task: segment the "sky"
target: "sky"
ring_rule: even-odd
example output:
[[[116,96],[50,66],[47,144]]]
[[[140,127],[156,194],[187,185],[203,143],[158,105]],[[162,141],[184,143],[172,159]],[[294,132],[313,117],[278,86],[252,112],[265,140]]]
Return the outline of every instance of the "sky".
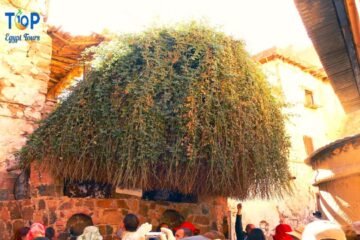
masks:
[[[76,35],[87,35],[93,32],[101,33],[105,28],[115,33],[132,33],[142,31],[151,26],[160,26],[195,20],[204,22],[236,38],[244,41],[247,49],[252,55],[272,47],[286,47],[290,45],[300,48],[305,48],[311,44],[296,8],[293,0],[176,0],[84,0],[50,0],[48,23],[57,26],[62,26],[62,29]]]

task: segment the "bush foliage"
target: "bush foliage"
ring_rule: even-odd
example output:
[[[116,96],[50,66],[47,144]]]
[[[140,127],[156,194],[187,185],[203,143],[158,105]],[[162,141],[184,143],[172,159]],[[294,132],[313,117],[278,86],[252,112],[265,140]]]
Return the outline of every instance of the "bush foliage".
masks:
[[[243,43],[207,27],[191,24],[174,28],[153,29],[141,34],[120,37],[89,51],[93,56],[92,69],[68,97],[40,126],[30,137],[26,145],[19,154],[24,168],[34,160],[41,161],[56,177],[77,180],[94,180],[128,188],[141,188],[145,190],[165,189],[208,196],[224,196],[242,199],[255,196],[267,197],[273,194],[278,194],[289,188],[289,174],[287,161],[289,144],[285,131],[281,107],[274,97],[263,75],[244,49]]]

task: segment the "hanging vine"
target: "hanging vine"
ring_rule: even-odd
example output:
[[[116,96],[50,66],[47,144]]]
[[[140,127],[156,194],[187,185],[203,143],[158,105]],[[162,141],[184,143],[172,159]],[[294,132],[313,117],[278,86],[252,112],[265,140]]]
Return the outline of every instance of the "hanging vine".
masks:
[[[165,189],[202,195],[235,197],[242,199],[255,196],[267,197],[288,190],[290,177],[287,162],[289,143],[284,127],[284,120],[279,103],[275,100],[263,75],[244,49],[243,43],[212,29],[195,23],[172,28],[152,29],[142,34],[123,36],[88,51],[93,57],[92,69],[68,97],[40,126],[30,137],[25,147],[18,153],[24,167],[36,160],[47,166],[56,177],[78,180],[94,180],[111,183],[125,188]]]

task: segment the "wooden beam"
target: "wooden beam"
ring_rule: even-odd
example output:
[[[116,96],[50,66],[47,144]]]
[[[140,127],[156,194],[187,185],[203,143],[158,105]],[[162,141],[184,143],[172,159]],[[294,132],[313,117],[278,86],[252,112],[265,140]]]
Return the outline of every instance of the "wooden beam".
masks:
[[[65,38],[61,36],[58,33],[54,32],[48,33],[53,36],[57,39],[64,43],[66,45],[75,45],[79,46],[88,45],[96,45],[102,42],[104,38],[100,37],[95,37],[92,39],[91,38],[93,37],[83,37],[83,39],[81,39],[77,40],[75,37],[68,39]],[[85,40],[87,39],[91,39],[92,40]]]
[[[47,99],[56,99],[57,96],[66,88],[70,86],[74,79],[74,78],[79,77],[83,74],[83,66],[79,66],[75,67],[65,76],[55,85],[49,89],[47,95]]]
[[[348,87],[352,85],[351,98],[356,97],[360,100],[360,67],[349,19],[348,13],[346,12],[345,3],[348,0],[294,0],[303,22],[323,65],[326,72],[330,79],[335,91],[344,93],[343,89],[350,91]],[[340,100],[346,112],[350,112],[345,106],[348,100],[348,96],[341,94]]]
[[[333,1],[338,19],[342,32],[344,38],[347,51],[352,67],[353,72],[357,87],[358,93],[359,98],[360,96],[360,68],[357,56],[355,45],[353,40],[353,38],[354,40],[349,21],[345,7],[345,5],[343,0],[333,0]]]
[[[70,43],[77,46],[79,46],[83,47],[84,45],[89,46],[96,45],[102,42],[102,40],[92,40],[88,41],[81,41],[79,42],[75,41]]]
[[[56,78],[49,77],[49,81],[55,83],[56,83],[60,80],[54,79]]]
[[[255,57],[255,58],[258,62],[262,64],[266,63],[275,59],[278,59],[284,62],[294,66],[311,75],[318,79],[323,80],[328,80],[327,74],[326,74],[324,70],[301,62],[301,60],[299,60],[293,57],[289,56],[288,57],[286,53],[282,53],[275,48],[272,48],[261,53],[256,56]]]
[[[66,44],[69,44],[69,41],[61,36],[55,32],[50,32],[49,35],[53,36],[59,40]]]
[[[345,2],[349,18],[351,28],[353,35],[355,45],[357,53],[358,59],[359,61],[360,59],[360,15],[359,17],[360,11],[360,2],[356,0],[346,0]]]
[[[56,55],[52,55],[52,59],[53,59],[60,62],[69,63],[74,63],[78,62],[78,60],[73,58],[65,57]]]

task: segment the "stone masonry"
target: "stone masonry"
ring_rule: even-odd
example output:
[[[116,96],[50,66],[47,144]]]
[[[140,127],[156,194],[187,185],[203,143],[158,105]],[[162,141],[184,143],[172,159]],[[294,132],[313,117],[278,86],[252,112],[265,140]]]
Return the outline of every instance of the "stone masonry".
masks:
[[[13,153],[21,148],[26,141],[26,136],[32,132],[36,127],[37,121],[41,119],[41,112],[45,103],[45,96],[47,92],[47,84],[49,76],[52,46],[51,39],[46,32],[47,27],[44,21],[46,17],[46,7],[47,1],[36,1],[0,0],[0,200],[13,199],[13,188],[15,179],[20,172],[13,172],[9,173],[5,170],[17,164]],[[42,17],[41,22],[32,30],[20,30],[14,27],[9,30],[5,12],[11,11],[16,13],[20,8],[25,14],[34,11],[38,12]],[[20,41],[16,43],[10,43],[4,39],[6,34],[17,35],[21,35],[26,32],[40,36],[40,41]]]
[[[70,198],[63,195],[63,185],[62,181],[54,179],[46,169],[39,168],[35,162],[31,167],[30,182],[31,199],[19,200],[0,201],[0,240],[8,240],[12,238],[14,233],[18,228],[31,225],[34,222],[39,222],[45,225],[54,227],[57,236],[66,230],[66,224],[70,217],[76,214],[85,214],[91,217],[93,222],[100,230],[105,239],[114,239],[117,230],[125,215],[129,213],[135,213],[139,218],[141,223],[148,222],[152,224],[155,229],[161,222],[161,217],[166,210],[175,210],[181,214],[187,221],[191,222],[203,233],[211,230],[228,231],[227,226],[223,226],[224,220],[228,222],[228,210],[226,198],[205,198],[199,199],[198,203],[177,203],[158,201],[149,201],[133,196],[121,194],[113,194],[113,198],[109,199],[81,198]]]
[[[203,201],[199,204],[189,203],[177,203],[146,201],[136,197],[124,195],[114,199],[97,199],[79,198],[57,197],[42,197],[26,200],[0,201],[0,240],[7,240],[11,238],[16,230],[23,226],[29,226],[29,222],[39,222],[52,227],[56,230],[57,235],[65,231],[67,221],[74,214],[82,213],[91,217],[95,225],[99,227],[101,233],[105,239],[114,239],[116,233],[122,220],[127,213],[135,213],[139,218],[141,223],[148,222],[157,227],[160,223],[159,221],[165,210],[172,209],[178,211],[188,221],[192,222],[203,233],[212,229],[223,231],[222,223],[223,218],[227,216],[226,200],[222,199],[218,199],[210,201]]]

